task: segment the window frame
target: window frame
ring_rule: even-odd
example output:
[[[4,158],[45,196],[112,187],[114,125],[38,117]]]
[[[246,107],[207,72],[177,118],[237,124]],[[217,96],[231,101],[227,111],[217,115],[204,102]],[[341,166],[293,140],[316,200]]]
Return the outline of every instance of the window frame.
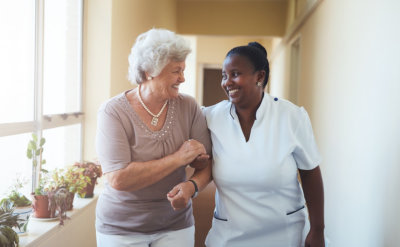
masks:
[[[82,161],[83,149],[84,126],[83,99],[83,36],[84,26],[83,22],[84,4],[84,0],[80,0],[80,28],[81,28],[79,36],[79,56],[78,67],[80,92],[78,96],[79,100],[79,112],[66,112],[59,114],[43,115],[43,82],[44,60],[44,17],[45,13],[44,10],[45,0],[35,0],[35,20],[34,71],[34,114],[33,121],[17,122],[0,123],[0,137],[10,136],[19,134],[30,133],[35,133],[40,138],[44,130],[59,127],[80,124],[80,145],[79,149],[80,153],[80,158]],[[34,189],[39,181],[32,181]],[[39,176],[32,175],[32,179]]]

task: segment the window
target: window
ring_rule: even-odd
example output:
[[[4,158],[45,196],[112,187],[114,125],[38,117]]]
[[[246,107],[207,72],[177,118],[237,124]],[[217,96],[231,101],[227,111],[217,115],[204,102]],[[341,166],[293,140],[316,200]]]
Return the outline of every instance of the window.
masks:
[[[46,168],[50,170],[67,165],[71,165],[75,161],[81,160],[82,150],[82,126],[83,116],[81,103],[82,87],[81,73],[82,67],[82,12],[83,0],[15,0],[0,2],[0,54],[0,127],[0,195],[5,194],[17,177],[24,178],[27,182],[24,193],[29,194],[32,188],[32,167],[31,162],[26,156],[26,148],[32,132],[46,139],[43,155],[47,161]]]

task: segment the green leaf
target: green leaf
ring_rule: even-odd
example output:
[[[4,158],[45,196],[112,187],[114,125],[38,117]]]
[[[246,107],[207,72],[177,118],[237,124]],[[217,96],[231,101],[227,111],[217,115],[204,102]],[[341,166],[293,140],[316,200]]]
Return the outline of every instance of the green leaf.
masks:
[[[38,139],[36,134],[34,133],[32,133],[32,137],[35,143],[36,142],[37,142]]]
[[[39,149],[35,151],[36,156],[37,155],[40,155],[40,149]]]
[[[32,163],[33,161],[33,166],[36,167],[37,165],[37,161],[38,160],[34,159],[33,159]]]
[[[42,147],[45,143],[46,142],[45,138],[41,138],[40,143],[40,147]]]
[[[41,171],[44,173],[48,173],[48,170],[42,168]]]
[[[32,159],[32,154],[31,150],[28,149],[27,152],[27,157],[30,159]]]
[[[46,164],[46,160],[44,158],[42,161],[42,165]]]

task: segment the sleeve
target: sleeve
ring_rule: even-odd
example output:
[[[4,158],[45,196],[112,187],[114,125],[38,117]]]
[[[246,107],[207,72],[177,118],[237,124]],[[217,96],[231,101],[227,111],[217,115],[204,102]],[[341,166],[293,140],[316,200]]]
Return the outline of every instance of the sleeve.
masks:
[[[103,173],[105,173],[121,169],[125,167],[130,163],[131,159],[131,154],[129,142],[122,123],[120,119],[116,116],[108,112],[104,109],[98,110],[98,120],[96,136],[96,150],[100,163],[102,167]]]
[[[212,147],[211,142],[210,133],[208,129],[205,116],[200,108],[197,103],[193,100],[193,104],[192,106],[193,110],[193,114],[192,123],[190,130],[190,138],[198,141],[202,143],[206,149],[207,153],[211,155],[211,151]]]
[[[305,170],[309,170],[313,169],[318,166],[321,162],[321,157],[317,147],[310,120],[308,115],[305,109],[302,106],[300,109],[300,119],[299,124],[295,133],[296,142],[296,146],[293,152],[293,155],[299,169]]]

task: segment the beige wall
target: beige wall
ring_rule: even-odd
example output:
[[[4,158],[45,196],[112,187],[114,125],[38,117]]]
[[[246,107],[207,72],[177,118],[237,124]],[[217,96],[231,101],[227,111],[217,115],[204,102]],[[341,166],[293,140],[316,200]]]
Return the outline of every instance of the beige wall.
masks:
[[[132,46],[137,36],[153,27],[160,28],[165,28],[176,32],[176,0],[114,0],[112,6],[112,41],[111,48],[112,52],[111,57],[111,95],[115,95],[132,87],[131,83],[127,80],[128,62],[128,56]]]
[[[177,28],[179,33],[186,34],[224,35],[249,35],[272,36],[281,36],[285,33],[287,1],[255,1],[251,0],[243,1],[213,1],[203,0],[201,1],[178,1],[177,12]]]
[[[305,106],[310,115],[323,159],[322,168],[325,186],[326,204],[326,233],[331,241],[331,246],[354,246],[373,247],[378,246],[395,247],[400,241],[400,214],[398,210],[400,206],[400,157],[399,153],[400,141],[400,98],[398,94],[400,90],[400,32],[394,23],[400,23],[400,2],[387,0],[378,2],[371,0],[324,0],[307,22],[300,29],[297,34],[301,36],[301,69],[299,99],[299,104]],[[289,43],[274,59],[273,78],[270,93],[277,95],[287,94],[289,63]]]

